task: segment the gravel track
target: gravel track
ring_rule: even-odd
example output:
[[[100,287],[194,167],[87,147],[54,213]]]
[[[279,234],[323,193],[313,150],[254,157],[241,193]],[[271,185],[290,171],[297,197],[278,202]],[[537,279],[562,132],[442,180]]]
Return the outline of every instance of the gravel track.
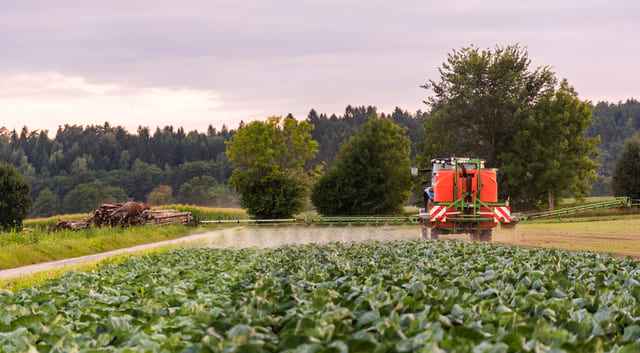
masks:
[[[236,227],[234,228],[212,231],[204,233],[192,235],[170,240],[147,244],[140,245],[128,248],[119,249],[97,254],[88,255],[75,258],[61,260],[37,264],[16,268],[4,270],[0,271],[0,279],[14,278],[34,273],[50,270],[61,267],[76,264],[82,262],[102,259],[124,253],[133,252],[144,250],[167,245],[172,245],[202,240],[227,233],[231,233],[243,227]]]

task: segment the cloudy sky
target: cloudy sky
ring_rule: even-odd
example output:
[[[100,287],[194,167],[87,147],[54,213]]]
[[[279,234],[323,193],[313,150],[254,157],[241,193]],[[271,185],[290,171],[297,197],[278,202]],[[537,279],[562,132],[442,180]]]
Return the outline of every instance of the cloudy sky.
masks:
[[[438,77],[438,68],[452,50],[473,44],[481,49],[518,43],[527,48],[534,67],[551,65],[559,78],[567,78],[584,100],[617,102],[640,97],[640,2],[636,0],[556,0],[530,1],[508,0],[450,0],[446,1],[418,0],[290,0],[270,1],[250,0],[168,1],[156,0],[0,1],[0,126],[19,129],[25,124],[30,130],[49,129],[51,137],[60,124],[101,124],[107,121],[135,132],[138,126],[177,126],[203,131],[208,125],[236,127],[240,120],[248,121],[290,113],[302,120],[312,108],[322,113],[343,113],[346,105],[373,105],[383,112],[390,112],[397,106],[408,111],[429,110],[422,102],[430,93],[418,86]]]

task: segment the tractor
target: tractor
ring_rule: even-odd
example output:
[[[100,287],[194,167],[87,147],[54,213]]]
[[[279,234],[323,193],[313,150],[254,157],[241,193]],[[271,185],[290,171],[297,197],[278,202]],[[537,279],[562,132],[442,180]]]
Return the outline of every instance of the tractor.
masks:
[[[471,241],[491,241],[492,229],[499,224],[510,225],[510,208],[507,202],[498,204],[497,169],[486,168],[484,159],[457,158],[453,155],[449,158],[436,158],[431,160],[432,168],[428,169],[411,168],[412,175],[416,177],[422,172],[431,173],[430,185],[424,189],[424,208],[420,210],[418,215],[421,237],[424,239],[437,240],[441,234],[458,233],[470,233]]]

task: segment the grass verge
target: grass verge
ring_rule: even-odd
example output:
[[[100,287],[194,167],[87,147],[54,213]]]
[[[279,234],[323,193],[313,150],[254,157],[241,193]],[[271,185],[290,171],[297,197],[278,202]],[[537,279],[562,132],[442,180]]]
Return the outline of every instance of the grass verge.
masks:
[[[105,259],[97,260],[91,260],[69,265],[58,267],[54,269],[26,275],[14,278],[0,279],[0,288],[16,291],[36,285],[44,284],[48,280],[58,278],[70,271],[79,272],[84,272],[96,270],[106,265],[112,264],[114,265],[122,263],[133,256],[151,255],[163,253],[177,248],[184,245],[174,244],[176,245],[167,245],[149,249],[119,254]]]
[[[89,216],[89,214],[76,214],[29,220],[24,223],[24,228],[0,233],[0,270],[7,269],[93,254],[145,244],[174,239],[213,228],[225,228],[225,226],[213,226],[209,228],[198,228],[176,224],[160,227],[153,225],[140,226],[123,228],[93,227],[77,231],[65,230],[53,231],[57,219],[81,219]],[[246,214],[243,210],[200,207],[180,205],[169,205],[161,208],[170,208],[182,211],[191,211],[198,224],[200,220],[234,219],[247,218]]]
[[[12,232],[4,233],[0,238],[0,270],[13,268],[40,263],[82,256],[149,243],[178,238],[196,232],[201,228],[188,227],[181,224],[175,224],[161,227],[150,225],[125,228],[90,228],[78,231],[67,230],[50,232],[36,230],[32,231]]]

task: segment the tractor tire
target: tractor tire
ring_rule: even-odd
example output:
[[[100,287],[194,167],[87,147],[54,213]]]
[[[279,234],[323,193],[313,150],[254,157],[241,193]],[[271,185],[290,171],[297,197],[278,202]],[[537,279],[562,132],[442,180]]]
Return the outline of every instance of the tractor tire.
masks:
[[[470,241],[480,241],[480,231],[475,230],[470,232]]]
[[[430,239],[433,240],[438,240],[439,238],[439,236],[442,232],[440,228],[431,228],[430,231]]]
[[[440,229],[436,228],[421,227],[421,238],[427,240],[438,240],[439,238],[439,234],[441,233]]]
[[[428,240],[430,236],[430,229],[425,226],[420,225],[420,238]]]
[[[482,241],[491,242],[492,238],[492,230],[490,229],[484,229],[480,231],[480,239],[478,240]]]

